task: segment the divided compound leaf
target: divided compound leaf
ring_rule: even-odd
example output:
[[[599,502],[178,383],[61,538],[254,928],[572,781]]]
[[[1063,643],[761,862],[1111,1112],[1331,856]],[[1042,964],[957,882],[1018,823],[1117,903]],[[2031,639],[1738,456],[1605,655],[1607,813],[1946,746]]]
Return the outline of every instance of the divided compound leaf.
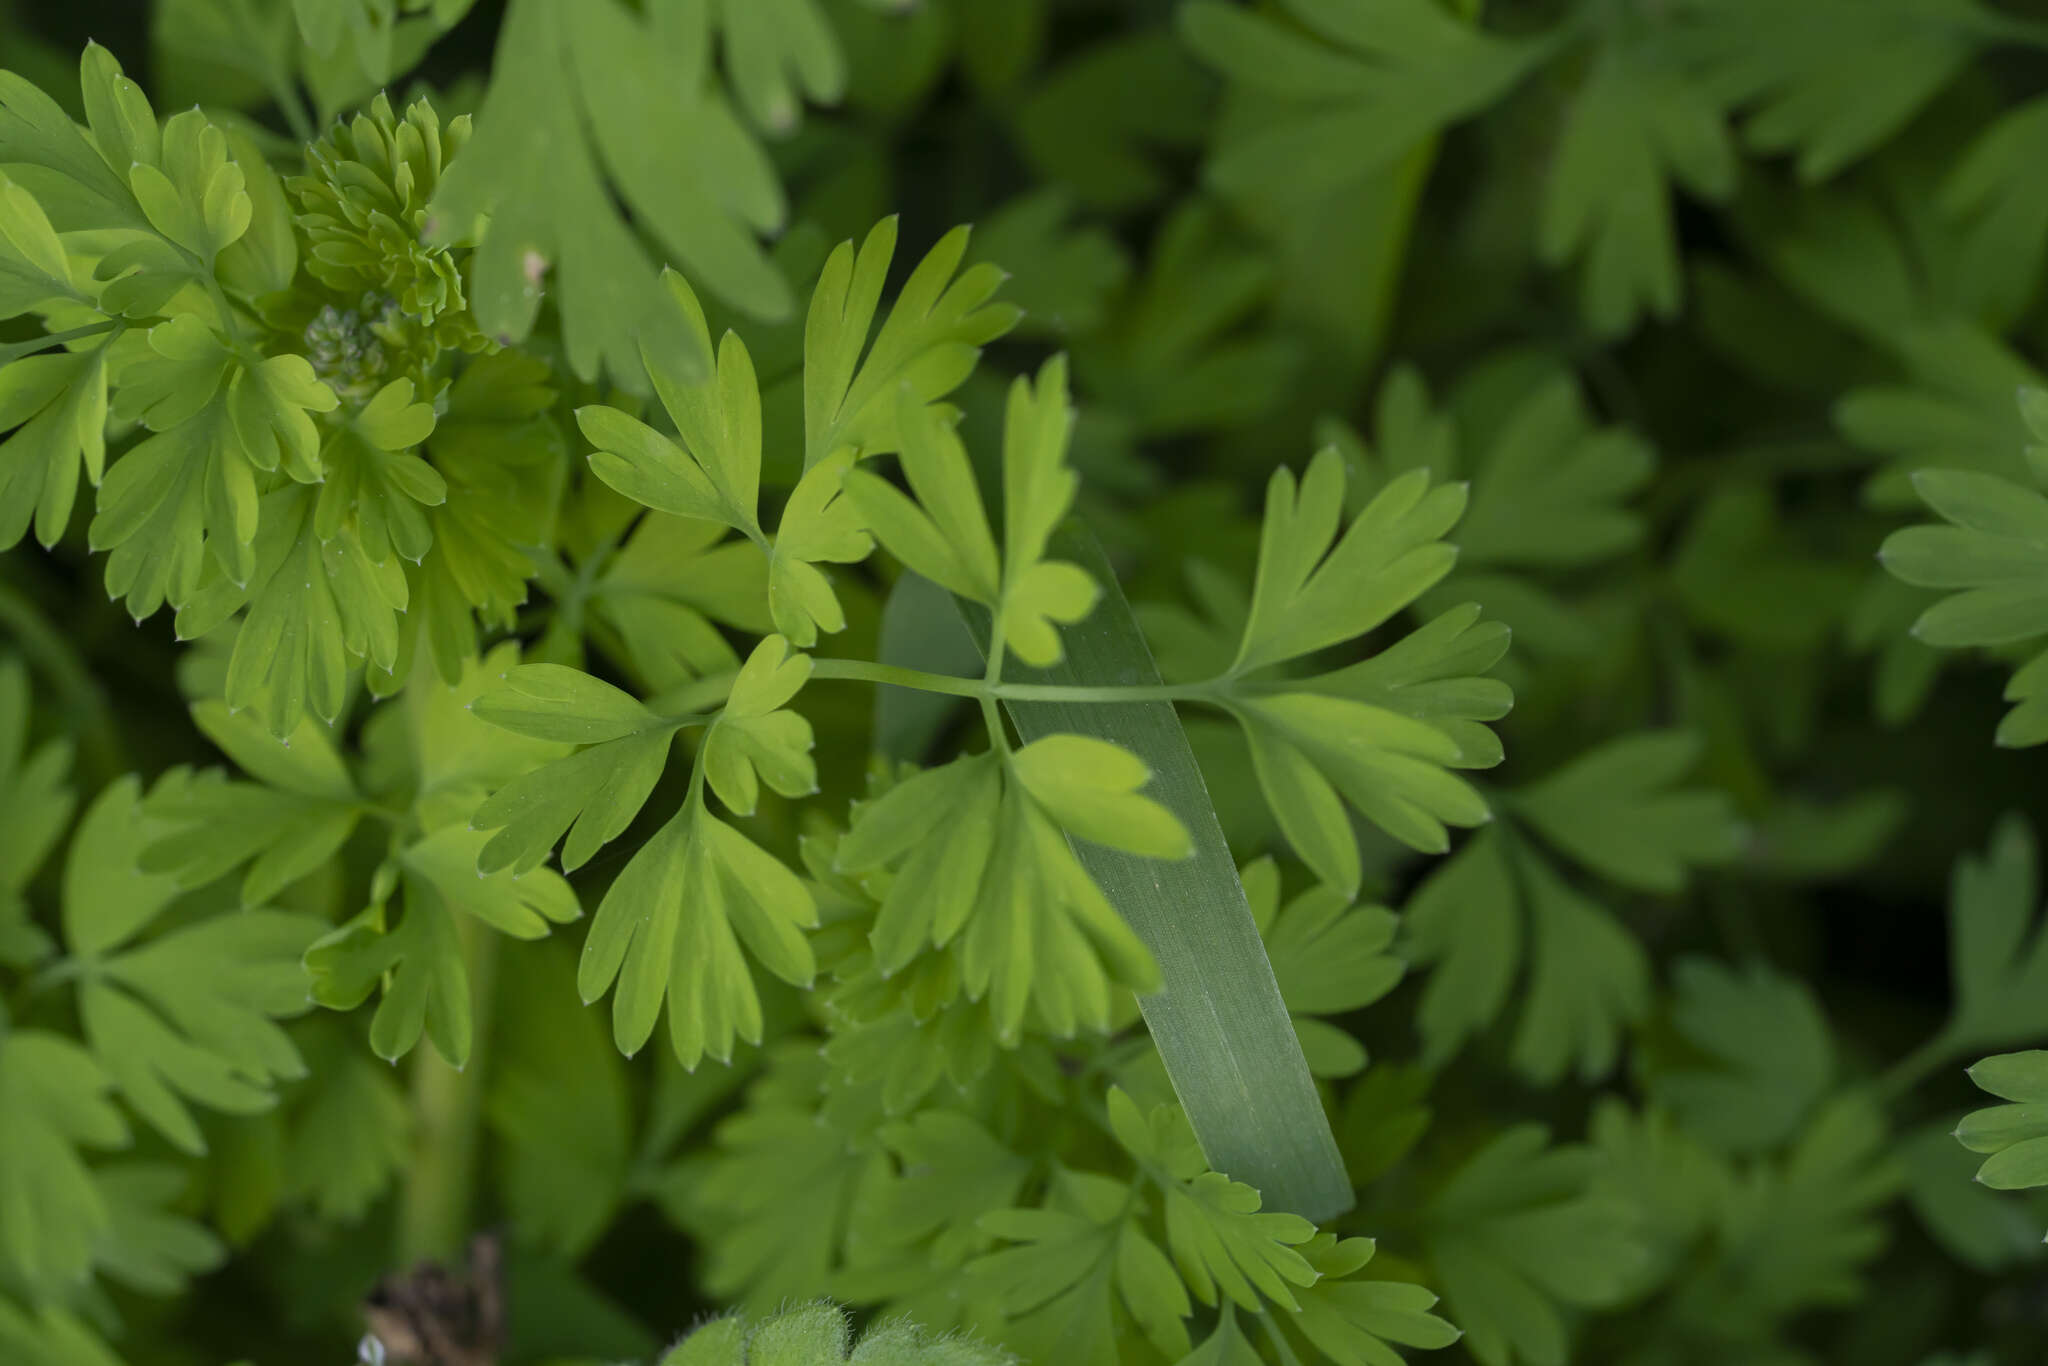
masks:
[[[1434,853],[1448,849],[1447,825],[1477,826],[1489,819],[1488,807],[1475,788],[1448,770],[1497,762],[1498,746],[1475,720],[1501,715],[1508,700],[1497,683],[1446,675],[1488,665],[1505,646],[1505,634],[1488,626],[1469,636],[1476,614],[1467,608],[1443,616],[1376,657],[1310,679],[1266,681],[1245,677],[1359,637],[1388,621],[1451,571],[1457,551],[1442,539],[1466,505],[1463,485],[1431,489],[1428,469],[1411,470],[1386,484],[1342,533],[1344,462],[1334,447],[1323,450],[1298,484],[1291,471],[1278,471],[1269,486],[1255,588],[1233,664],[1211,687],[1244,728],[1261,789],[1290,843],[1324,882],[1355,895],[1362,869],[1348,807],[1411,847]]]
[[[1546,1148],[1547,1134],[1539,1125],[1522,1125],[1509,1130],[1465,1163],[1429,1204],[1427,1240],[1429,1260],[1469,1351],[1485,1366],[1527,1361],[1535,1366],[1560,1366],[1569,1358],[1565,1307],[1593,1307],[1615,1303],[1630,1287],[1631,1273],[1642,1253],[1634,1210],[1593,1185],[1600,1159],[1592,1149],[1575,1146]]]
[[[1908,527],[1890,535],[1879,556],[1894,577],[1917,587],[1947,590],[1947,595],[1926,608],[1912,626],[1913,635],[1927,644],[1942,648],[2031,646],[2048,634],[2048,496],[1997,474],[1955,469],[1924,469],[1913,474],[1913,489],[1948,525]],[[2014,705],[1997,730],[1997,743],[2018,748],[2048,741],[2048,648],[2031,653],[2011,677],[2005,696]],[[2036,442],[2048,442],[2048,391],[2028,388],[2021,393],[2020,409]],[[2029,462],[2048,468],[2036,453],[2044,447],[2031,447]]]
[[[0,658],[0,962],[25,965],[43,956],[51,948],[47,937],[31,916],[25,893],[47,856],[68,827],[77,798],[68,781],[73,749],[68,741],[53,738],[29,750],[31,695],[27,670],[18,658]]]
[[[275,1103],[274,1084],[302,1077],[306,1071],[297,1050],[275,1020],[301,1014],[312,1005],[299,959],[322,927],[313,917],[262,909],[224,912],[138,943],[133,940],[167,908],[180,891],[176,877],[141,870],[137,857],[148,838],[139,810],[140,783],[130,775],[109,786],[82,816],[65,871],[63,923],[67,945],[79,970],[78,1001],[85,1039],[131,1107],[175,1145],[196,1155],[207,1148],[187,1101],[239,1115],[260,1112]]]
[[[1238,675],[1359,637],[1382,623],[1451,570],[1457,551],[1439,539],[1457,522],[1467,502],[1463,486],[1431,487],[1428,473],[1419,469],[1394,479],[1379,491],[1339,537],[1345,479],[1342,458],[1332,447],[1319,453],[1299,482],[1290,470],[1277,471],[1269,485],[1251,613],[1230,672]]]
[[[968,455],[955,430],[951,411],[919,403],[909,388],[901,392],[897,431],[909,496],[871,471],[853,470],[844,477],[845,494],[880,544],[908,568],[959,596],[994,609],[1004,646],[1026,665],[1046,668],[1061,659],[1062,647],[1056,627],[1084,620],[1097,603],[1101,591],[1087,571],[1070,561],[1044,558],[1048,540],[1071,506],[1078,480],[1066,463],[1073,423],[1064,358],[1055,357],[1041,369],[1035,383],[1020,376],[1011,386],[1005,411],[1003,461],[1005,501],[1003,545],[998,549]]]
[[[1458,1329],[1432,1311],[1439,1298],[1426,1287],[1399,1280],[1373,1280],[1360,1275],[1375,1253],[1373,1240],[1321,1233],[1298,1250],[1319,1279],[1296,1292],[1301,1311],[1293,1320],[1278,1319],[1339,1366],[1389,1366],[1402,1359],[1388,1343],[1428,1350],[1451,1346],[1461,1335]]]
[[[743,342],[728,332],[718,345],[715,369],[702,377],[684,372],[652,347],[642,353],[661,404],[678,433],[675,441],[617,409],[597,404],[576,411],[584,436],[597,448],[589,460],[595,475],[636,503],[673,515],[720,522],[759,541],[757,508],[762,456],[760,395],[753,365]],[[670,271],[663,276],[664,294],[698,349],[708,356],[712,349],[702,307],[682,276]]]
[[[1617,1059],[1624,1027],[1643,1017],[1649,1005],[1649,967],[1641,947],[1605,909],[1569,881],[1541,852],[1507,831],[1487,830],[1474,837],[1420,886],[1408,905],[1405,946],[1413,961],[1434,964],[1419,1015],[1427,1059],[1444,1060],[1500,1016],[1526,961],[1529,982],[1510,1057],[1518,1072],[1547,1084],[1573,1071],[1585,1079],[1605,1075]]]
[[[905,394],[899,416],[900,456],[910,495],[868,470],[855,469],[844,475],[843,490],[876,540],[901,563],[955,594],[986,605],[996,604],[1002,588],[999,554],[967,453],[954,429],[951,411],[916,404]]]
[[[1340,1024],[1318,1017],[1348,1014],[1382,998],[1405,975],[1406,963],[1389,951],[1400,923],[1383,905],[1354,905],[1339,889],[1315,885],[1282,904],[1279,867],[1268,857],[1239,870],[1246,896],[1312,1072],[1319,1077],[1351,1076],[1365,1069],[1366,1049]]]
[[[901,449],[900,415],[930,406],[960,385],[973,370],[981,347],[1008,332],[1019,316],[1013,304],[991,302],[1004,277],[1001,270],[985,262],[959,270],[966,253],[969,229],[957,226],[941,238],[906,279],[881,328],[870,336],[886,276],[897,242],[897,220],[892,216],[876,224],[856,250],[851,242],[841,243],[827,259],[815,289],[804,332],[804,467],[806,471],[848,445],[864,457]]]
[[[1315,1236],[1314,1224],[1298,1216],[1260,1210],[1259,1193],[1216,1172],[1203,1172],[1188,1181],[1171,1186],[1164,1197],[1168,1247],[1196,1298],[1207,1304],[1217,1304],[1220,1294],[1247,1311],[1259,1312],[1263,1298],[1289,1310],[1299,1310],[1294,1288],[1314,1284],[1318,1274],[1295,1248]]]
[[[872,552],[874,541],[864,527],[852,500],[844,496],[842,484],[858,453],[844,447],[806,470],[785,504],[773,538],[766,594],[775,629],[802,649],[815,645],[820,632],[835,633],[846,628],[846,614],[826,574],[815,566],[821,563],[858,564]]]
[[[1283,102],[1284,113],[1254,135],[1238,139],[1210,164],[1216,184],[1236,194],[1279,193],[1307,168],[1315,168],[1325,194],[1395,162],[1428,137],[1496,102],[1546,51],[1541,42],[1519,43],[1492,37],[1426,0],[1402,0],[1381,6],[1370,18],[1334,0],[1287,0],[1284,19],[1215,0],[1199,0],[1181,10],[1181,31],[1199,55],[1236,83]]]
[[[79,1150],[120,1148],[131,1140],[127,1124],[109,1094],[113,1083],[89,1051],[68,1039],[44,1031],[15,1029],[0,1037],[0,1211],[0,1262],[32,1286],[47,1289],[53,1298],[86,1278],[100,1240],[112,1226],[113,1211]]]
[[[1965,1117],[1954,1134],[1964,1147],[1987,1158],[1976,1173],[1976,1181],[2001,1191],[2048,1185],[2048,1051],[2033,1050],[1988,1057],[1969,1069],[1971,1078],[1980,1088],[2008,1103],[1974,1111]]]
[[[144,803],[145,813],[161,831],[143,850],[138,865],[146,872],[169,872],[183,888],[203,886],[246,864],[240,895],[244,905],[261,905],[329,860],[356,829],[365,805],[328,730],[307,718],[283,741],[248,712],[234,713],[221,701],[202,701],[191,708],[194,722],[252,781],[231,780],[219,771],[172,770],[159,780]]]
[[[535,868],[566,831],[560,864],[573,871],[624,830],[645,803],[666,766],[671,743],[685,719],[662,715],[610,684],[561,665],[522,664],[509,671],[501,684],[477,697],[471,709],[488,723],[534,739],[583,743],[590,747],[521,775],[499,788],[476,810],[471,822],[477,829],[497,831],[482,850],[477,867],[484,872]]]
[[[618,212],[613,191],[670,258],[737,306],[759,317],[782,317],[792,306],[788,286],[755,237],[780,227],[786,205],[764,153],[734,117],[705,71],[682,58],[675,36],[611,0],[580,7],[574,18],[543,0],[521,0],[511,6],[498,40],[492,82],[477,114],[475,135],[444,175],[430,205],[429,240],[441,244],[477,240],[472,306],[482,331],[509,344],[530,334],[545,291],[557,297],[570,368],[587,380],[603,369],[622,387],[645,393],[642,346],[708,366],[709,352],[694,350],[666,310],[647,251]],[[559,290],[542,290],[550,273],[563,283]]]
[[[607,891],[592,921],[578,972],[578,990],[588,1004],[616,985],[613,1009],[614,1040],[621,1051],[631,1057],[647,1042],[666,999],[671,1043],[683,1066],[694,1069],[706,1056],[729,1061],[735,1041],[761,1042],[764,1020],[747,953],[775,976],[800,986],[811,983],[816,962],[803,930],[817,923],[817,905],[808,887],[785,865],[706,809],[700,795],[692,794],[685,807],[643,845]]]
[[[1609,336],[1625,332],[1645,313],[1667,319],[1677,311],[1681,289],[1678,246],[1667,182],[1674,180],[1702,199],[1724,200],[1736,186],[1737,158],[1719,111],[1673,51],[1652,45],[1607,44],[1574,99],[1548,176],[1540,230],[1541,252],[1553,264],[1581,257],[1581,309],[1595,331]]]
[[[1054,1176],[1051,1195],[1043,1207],[1001,1209],[981,1216],[980,1228],[1010,1244],[970,1262],[969,1274],[997,1296],[1009,1320],[1009,1339],[1031,1360],[1064,1359],[1095,1366],[1115,1366],[1120,1315],[1144,1324],[1179,1323],[1192,1309],[1187,1292],[1168,1257],[1142,1228],[1129,1186],[1098,1174],[1061,1169]]]
[[[706,781],[728,808],[740,815],[754,814],[761,782],[785,797],[808,796],[817,790],[815,765],[810,755],[814,740],[811,722],[785,707],[811,675],[812,661],[808,655],[790,652],[785,638],[773,634],[763,639],[737,674],[724,709],[707,733],[701,758]]]
[[[905,966],[926,944],[943,948],[957,940],[964,983],[972,998],[988,997],[1000,1037],[1015,1038],[1026,1020],[1057,1033],[1108,1026],[1114,985],[1142,992],[1156,988],[1158,970],[1151,956],[1079,862],[1062,829],[1118,847],[1139,843],[1150,856],[1184,854],[1188,840],[1176,817],[1135,790],[1147,780],[1145,766],[1120,748],[1105,768],[1076,769],[1076,754],[1098,756],[1116,747],[1087,737],[1054,734],[1005,757],[992,753],[967,757],[914,776],[861,809],[836,858],[847,872],[895,866],[872,933],[878,964],[886,972]]]
[[[1580,863],[1627,888],[1668,894],[1682,889],[1692,867],[1730,861],[1738,851],[1740,832],[1728,794],[1709,788],[1678,787],[1684,775],[1696,766],[1702,745],[1699,737],[1685,732],[1647,732],[1620,738],[1564,766],[1515,796],[1515,812],[1547,840]]]
[[[1676,965],[1673,1025],[1704,1057],[1706,1065],[1662,1070],[1650,1081],[1650,1093],[1673,1112],[1690,1132],[1720,1151],[1739,1154],[1772,1150],[1797,1133],[1829,1091],[1835,1074],[1834,1045],[1825,1016],[1805,986],[1757,964],[1739,972],[1704,959],[1686,959]]]
[[[1881,145],[1955,77],[1971,56],[1989,14],[1973,0],[1810,0],[1795,10],[1759,0],[1687,0],[1679,12],[1686,25],[1682,40],[1691,50],[1705,88],[1722,106],[1748,110],[1744,133],[1752,148],[1767,153],[1796,153],[1799,173],[1808,182],[1826,179]]]
[[[2022,1043],[2038,1037],[2048,1022],[2042,994],[2048,986],[2048,931],[2039,922],[2043,907],[2034,834],[2018,816],[2008,816],[1999,823],[1983,856],[1960,858],[1954,870],[1950,892],[1951,951],[1955,1001],[1952,1017],[1940,1036],[1940,1045],[1947,1054]]]
[[[1885,1247],[1884,1210],[1903,1184],[1904,1176],[1881,1113],[1869,1094],[1855,1090],[1840,1092],[1817,1110],[1780,1160],[1757,1165],[1740,1174],[1731,1194],[1716,1212],[1715,1235],[1725,1249],[1722,1272],[1701,1282],[1702,1299],[1736,1331],[1766,1332],[1789,1315],[1810,1307],[1851,1303],[1861,1294],[1861,1269]]]

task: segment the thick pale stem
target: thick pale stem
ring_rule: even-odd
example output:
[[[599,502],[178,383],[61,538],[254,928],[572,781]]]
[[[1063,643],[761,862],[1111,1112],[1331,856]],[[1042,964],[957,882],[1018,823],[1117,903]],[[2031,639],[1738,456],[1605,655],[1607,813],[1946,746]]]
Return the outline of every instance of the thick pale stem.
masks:
[[[397,1225],[397,1266],[408,1267],[427,1260],[452,1265],[460,1261],[472,1230],[473,1208],[494,993],[496,934],[467,915],[457,917],[470,987],[474,1032],[471,1052],[464,1069],[453,1068],[428,1045],[416,1049],[413,1075],[414,1155],[407,1174]]]

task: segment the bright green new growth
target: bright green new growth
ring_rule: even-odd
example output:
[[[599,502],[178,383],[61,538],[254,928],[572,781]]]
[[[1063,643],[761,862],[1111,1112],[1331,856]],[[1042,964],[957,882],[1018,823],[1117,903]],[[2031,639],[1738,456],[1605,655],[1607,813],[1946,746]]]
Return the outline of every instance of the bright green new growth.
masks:
[[[1060,660],[1058,624],[1087,616],[1097,588],[1079,567],[1044,555],[1077,487],[1064,461],[1072,426],[1062,361],[1011,387],[1002,434],[1003,536],[999,547],[943,396],[964,377],[974,349],[1015,318],[986,301],[998,277],[979,266],[948,283],[965,250],[965,234],[950,234],[914,272],[869,344],[894,229],[885,225],[856,253],[845,244],[826,263],[805,330],[805,468],[771,537],[758,509],[764,456],[758,382],[745,344],[728,334],[709,373],[693,377],[643,353],[675,439],[612,407],[578,410],[599,479],[659,513],[728,525],[767,555],[769,614],[796,639],[812,641],[844,620],[815,559],[860,560],[878,543],[907,567],[993,613],[1001,631],[982,684],[837,663],[832,673],[982,697],[992,750],[907,781],[859,815],[837,858],[842,871],[896,870],[871,938],[881,972],[900,972],[926,949],[950,954],[969,999],[987,999],[999,1038],[1013,1042],[1027,1019],[1055,1033],[1110,1026],[1112,988],[1155,989],[1156,968],[1068,848],[1067,835],[1150,857],[1182,857],[1190,846],[1179,821],[1142,795],[1146,765],[1108,743],[1053,735],[1014,751],[991,709],[1002,689],[1004,654],[1038,667]],[[563,866],[574,869],[627,828],[661,777],[673,736],[705,727],[682,808],[629,862],[598,912],[578,980],[587,1001],[617,984],[615,1039],[636,1052],[667,1001],[672,1045],[687,1065],[761,1037],[762,1017],[747,957],[788,981],[808,982],[814,965],[794,932],[816,916],[810,895],[703,804],[705,785],[739,815],[753,810],[756,773],[788,797],[809,791],[809,728],[781,708],[812,666],[771,637],[740,672],[720,712],[663,714],[596,680],[533,665],[478,702],[480,716],[523,735],[594,746],[511,784],[477,812],[478,828],[494,830],[482,867],[532,867],[566,831]],[[1434,539],[1455,520],[1462,500],[1416,476],[1380,496],[1331,552],[1335,523],[1294,526],[1277,484],[1255,603],[1235,665],[1184,695],[1229,707],[1262,735],[1262,780],[1295,837],[1355,863],[1328,768],[1353,805],[1424,844],[1444,837],[1438,819],[1483,820],[1477,796],[1430,764],[1457,761],[1459,745],[1425,722],[1342,696],[1269,692],[1250,675],[1372,630],[1449,569],[1450,549]],[[703,310],[679,275],[666,281],[684,331],[712,350]],[[1308,494],[1334,520],[1342,498],[1334,456],[1323,458]],[[1314,753],[1336,720],[1362,736],[1354,751]],[[899,456],[908,493],[866,466],[889,452]],[[1114,702],[1120,690],[1072,688],[1076,700]],[[792,680],[754,698],[751,675]],[[1293,816],[1294,790],[1307,789],[1308,818]],[[1311,684],[1340,694],[1350,680],[1334,675]]]
[[[13,426],[0,526],[11,543],[35,520],[40,540],[53,542],[71,508],[80,468],[99,490],[90,543],[107,554],[106,583],[138,619],[170,605],[182,637],[208,637],[241,611],[225,693],[230,707],[254,709],[280,738],[309,714],[332,723],[342,714],[349,670],[363,664],[387,692],[402,683],[422,649],[446,680],[474,648],[475,617],[503,624],[524,594],[524,502],[546,491],[531,421],[548,402],[536,374],[511,357],[470,366],[451,388],[444,350],[483,344],[463,307],[459,256],[418,243],[423,197],[462,138],[461,123],[445,136],[424,104],[397,121],[383,104],[310,152],[311,174],[291,184],[306,216],[295,221],[284,188],[246,139],[232,140],[195,109],[173,117],[159,133],[148,103],[102,48],[87,51],[81,78],[89,128],[78,131],[44,95],[9,76],[0,118],[0,157],[64,187],[57,221],[16,185],[5,186],[6,314],[59,307],[82,342],[8,366],[0,425]],[[99,429],[109,413],[149,433],[108,468]],[[108,244],[74,271],[56,231]]]
[[[466,309],[462,278],[464,255],[422,241],[429,203],[447,166],[469,139],[472,121],[464,114],[444,128],[424,100],[409,106],[401,120],[381,92],[367,111],[307,150],[310,174],[288,181],[309,246],[308,272],[342,297],[359,292],[382,316],[365,316],[360,324],[374,339],[363,351],[389,344],[401,354],[421,350],[419,339],[404,335],[407,328],[424,327],[435,344],[478,350],[484,343]],[[352,364],[374,373],[380,358],[373,353],[356,357],[336,355],[321,369]],[[395,339],[377,335],[395,324],[401,329]],[[342,338],[336,349],[346,348],[354,338]]]

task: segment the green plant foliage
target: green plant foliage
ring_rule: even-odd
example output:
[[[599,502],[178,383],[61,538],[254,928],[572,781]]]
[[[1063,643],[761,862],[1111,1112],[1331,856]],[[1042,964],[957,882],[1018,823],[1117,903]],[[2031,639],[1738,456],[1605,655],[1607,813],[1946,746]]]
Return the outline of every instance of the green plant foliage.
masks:
[[[1513,1128],[1466,1162],[1428,1205],[1427,1251],[1454,1313],[1462,1318],[1474,1357],[1488,1366],[1520,1360],[1557,1363],[1566,1360],[1565,1328],[1559,1305],[1596,1306],[1615,1302],[1624,1294],[1636,1252],[1631,1242],[1631,1209],[1587,1188],[1597,1160],[1589,1149],[1545,1147],[1547,1136],[1538,1125]]]
[[[1998,35],[1994,13],[1970,0],[1885,0],[1869,8],[1829,0],[1792,10],[1742,0],[1734,4],[1689,4],[1692,35],[1700,51],[1703,82],[1721,105],[1746,111],[1744,136],[1759,152],[1795,152],[1798,172],[1806,180],[1829,177],[1892,135],[1966,63],[1976,44]]]
[[[480,110],[471,155],[443,177],[429,204],[433,241],[455,243],[481,238],[472,290],[478,327],[506,344],[526,337],[534,325],[547,279],[561,280],[563,341],[573,370],[588,379],[602,368],[629,389],[644,389],[636,342],[642,332],[694,367],[706,356],[660,320],[650,257],[612,205],[612,189],[655,226],[666,252],[740,306],[763,316],[779,316],[790,308],[789,287],[761,251],[754,234],[780,227],[785,204],[761,150],[730,112],[721,89],[707,80],[705,35],[682,16],[697,6],[663,5],[650,22],[612,3],[593,6],[570,21],[556,6],[527,2],[507,16],[490,91]]]
[[[229,1113],[263,1109],[273,1103],[272,1082],[303,1076],[303,1065],[288,1037],[269,1020],[308,1008],[298,962],[321,923],[309,917],[257,909],[190,927],[136,946],[132,941],[178,894],[176,878],[137,870],[143,839],[137,808],[138,784],[130,778],[108,787],[83,816],[75,832],[66,869],[63,914],[66,950],[78,967],[79,1009],[86,1041],[133,1109],[179,1147],[203,1152],[204,1141],[180,1094]]]
[[[400,121],[382,93],[363,115],[308,150],[311,174],[289,182],[310,248],[308,272],[340,296],[359,291],[373,296],[390,314],[377,322],[387,328],[426,325],[443,344],[478,349],[482,340],[465,308],[461,260],[447,248],[428,247],[422,240],[429,205],[444,169],[470,137],[469,116],[459,116],[444,130],[430,104],[417,101]],[[358,364],[374,373],[382,339],[371,340]]]
[[[2042,544],[2048,537],[2048,497],[1999,475],[1961,470],[1929,469],[1914,475],[1913,489],[1949,525],[1905,528],[1888,537],[1881,555],[1888,571],[1915,587],[1957,590],[1926,609],[1913,624],[1913,634],[1930,645],[1949,648],[1967,646],[2022,647],[2048,633],[2048,621],[2041,618]],[[2023,747],[2048,741],[2048,655],[2034,654],[2018,667],[2007,686],[2006,699],[2015,704],[1998,727],[1995,738],[2000,745]],[[2024,388],[2019,405],[2034,440],[2048,443],[2048,392]],[[2039,467],[2041,446],[2028,446],[2028,467]]]
[[[1557,857],[1621,889],[1669,893],[1684,887],[1690,868],[1727,859],[1736,850],[1736,828],[1724,794],[1698,789],[1665,790],[1692,764],[1698,740],[1681,734],[1650,733],[1614,740],[1504,802],[1509,820],[1469,841],[1417,891],[1407,923],[1412,957],[1438,966],[1422,1002],[1419,1020],[1430,1056],[1445,1057],[1499,1017],[1526,963],[1526,992],[1513,1052],[1514,1067],[1537,1081],[1553,1081],[1569,1071],[1596,1078],[1615,1065],[1622,1028],[1641,1019],[1649,1006],[1648,968],[1643,952],[1604,905],[1572,882]]]
[[[1742,1153],[1774,1148],[1801,1130],[1835,1079],[1834,1044],[1825,1018],[1804,986],[1754,966],[1742,976],[1704,959],[1678,963],[1672,1022],[1677,1032],[1700,1054],[1699,1066],[1675,1067],[1652,1081],[1653,1094],[1698,1138],[1720,1151]]]
[[[2048,982],[2031,750],[2048,738],[2047,12],[2033,0],[1173,0],[508,0],[0,0],[0,1366],[813,1366],[1833,1366],[2035,1366],[2048,1242]]]
[[[662,1366],[744,1366],[748,1363],[790,1362],[819,1363],[861,1362],[884,1366],[997,1366],[1010,1359],[1000,1351],[963,1337],[934,1336],[905,1321],[888,1322],[867,1332],[854,1342],[843,1310],[825,1302],[783,1310],[754,1324],[738,1318],[720,1319],[696,1328],[662,1359]]]
[[[1976,1180],[1997,1190],[2012,1190],[2048,1184],[2048,1169],[2042,1165],[2048,1149],[2041,1141],[2047,1134],[2039,1107],[2048,1088],[2044,1086],[2042,1052],[2038,1050],[1989,1057],[1970,1069],[1971,1079],[1982,1089],[2010,1103],[1969,1113],[1958,1127],[1955,1135],[1969,1150],[1988,1156],[1976,1173]]]

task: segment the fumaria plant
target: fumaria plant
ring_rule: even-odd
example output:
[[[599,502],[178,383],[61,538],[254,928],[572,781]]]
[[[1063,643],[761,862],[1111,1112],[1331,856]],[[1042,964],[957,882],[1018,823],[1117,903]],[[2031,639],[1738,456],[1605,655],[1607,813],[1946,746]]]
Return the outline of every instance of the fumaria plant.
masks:
[[[7,1366],[831,1366],[1456,1366],[2020,1366],[2048,1345],[2048,950],[2034,830],[2048,814],[2027,748],[2048,741],[2048,388],[2030,360],[2047,339],[2048,9],[2009,0],[175,0],[0,4],[0,1362]],[[1951,649],[2012,665],[2002,701]]]

